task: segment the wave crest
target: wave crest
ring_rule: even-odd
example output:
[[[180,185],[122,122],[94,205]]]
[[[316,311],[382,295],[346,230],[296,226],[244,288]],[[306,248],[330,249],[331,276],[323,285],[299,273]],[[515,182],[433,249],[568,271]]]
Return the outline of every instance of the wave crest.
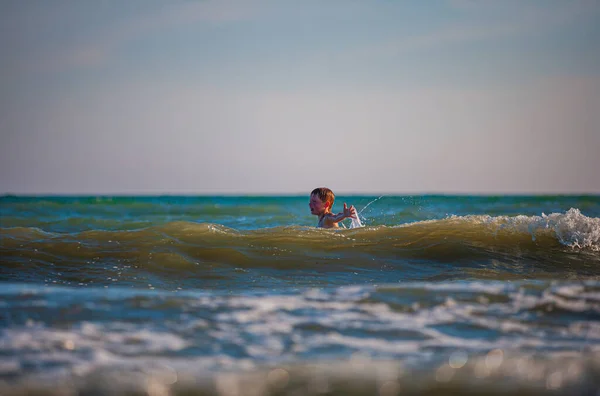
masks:
[[[529,216],[521,215],[512,217],[504,216],[466,216],[462,217],[454,216],[449,220],[465,221],[468,223],[477,223],[489,225],[495,229],[495,234],[502,232],[513,232],[529,234],[534,242],[540,234],[544,234],[550,231],[561,244],[572,248],[585,249],[589,249],[593,251],[600,251],[600,218],[591,218],[583,215],[579,209],[573,208],[564,213],[554,213],[547,215],[543,213],[541,216]]]

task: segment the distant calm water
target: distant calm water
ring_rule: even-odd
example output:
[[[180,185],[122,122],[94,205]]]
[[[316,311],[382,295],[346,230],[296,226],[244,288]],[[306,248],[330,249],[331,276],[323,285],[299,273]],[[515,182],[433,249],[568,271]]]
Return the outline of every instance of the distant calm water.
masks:
[[[304,394],[499,394],[504,393],[595,394],[600,388],[600,196],[382,196],[338,196],[334,208],[339,210],[344,202],[357,206],[364,229],[318,230],[308,208],[308,197],[24,197],[0,196],[0,394],[111,395],[115,394],[158,395],[216,394],[223,395]]]

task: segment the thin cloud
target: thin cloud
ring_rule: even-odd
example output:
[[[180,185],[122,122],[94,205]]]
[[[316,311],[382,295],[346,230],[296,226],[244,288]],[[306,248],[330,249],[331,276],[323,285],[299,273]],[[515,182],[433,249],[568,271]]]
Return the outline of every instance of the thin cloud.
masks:
[[[63,51],[45,55],[43,60],[34,64],[34,71],[59,71],[72,68],[101,66],[110,60],[118,49],[130,42],[147,35],[181,26],[199,23],[203,23],[215,26],[251,19],[255,14],[257,7],[248,2],[234,1],[195,1],[183,3],[171,4],[166,3],[161,8],[140,14],[111,26],[107,26],[84,43],[67,48]],[[56,21],[58,25],[61,21]]]
[[[474,23],[459,19],[457,23],[439,29],[426,34],[410,36],[397,37],[382,43],[357,50],[353,56],[396,55],[405,52],[435,48],[450,45],[455,45],[520,36],[541,34],[568,24],[575,23],[578,18],[595,13],[600,13],[600,2],[583,1],[563,3],[556,7],[546,8],[542,2],[536,4],[519,1],[509,1],[505,2],[487,1],[452,0],[450,4],[469,13],[477,12],[479,18],[467,18],[478,22]]]

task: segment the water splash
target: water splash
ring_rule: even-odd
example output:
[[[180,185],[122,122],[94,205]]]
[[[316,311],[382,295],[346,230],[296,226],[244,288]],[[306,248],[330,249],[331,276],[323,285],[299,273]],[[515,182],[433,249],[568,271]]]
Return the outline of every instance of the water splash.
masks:
[[[360,219],[360,214],[369,206],[373,203],[384,197],[385,196],[381,196],[371,201],[366,205],[359,211],[358,210],[356,219],[352,218],[351,219],[350,229],[356,228],[360,228],[364,226],[363,225]]]
[[[364,227],[358,215],[358,213],[356,218],[351,218],[351,222],[350,227],[351,229]]]
[[[385,196],[381,196],[371,201],[361,209],[358,213],[359,216],[368,206],[369,206],[373,203],[379,200]]]

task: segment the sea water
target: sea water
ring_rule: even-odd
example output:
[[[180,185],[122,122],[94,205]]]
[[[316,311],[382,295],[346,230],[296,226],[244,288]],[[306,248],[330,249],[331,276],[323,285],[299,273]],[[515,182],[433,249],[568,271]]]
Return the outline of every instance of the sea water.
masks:
[[[317,218],[309,214],[308,197],[21,197],[0,197],[0,394],[137,394],[161,395],[206,394],[231,395],[296,394],[426,394],[503,393],[596,394],[600,382],[600,196],[339,196],[335,208],[345,202],[356,206],[364,227],[335,230],[316,229]]]

